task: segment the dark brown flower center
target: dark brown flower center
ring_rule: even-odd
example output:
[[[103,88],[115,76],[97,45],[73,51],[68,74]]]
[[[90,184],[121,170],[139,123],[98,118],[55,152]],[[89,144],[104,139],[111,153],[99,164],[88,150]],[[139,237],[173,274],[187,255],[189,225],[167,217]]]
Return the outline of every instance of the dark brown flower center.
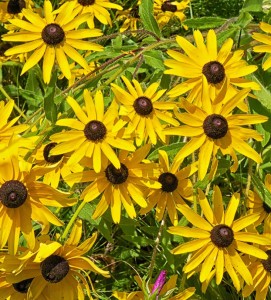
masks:
[[[56,255],[51,255],[45,259],[40,265],[41,273],[45,280],[51,283],[57,283],[64,279],[65,277],[68,273],[70,268],[68,263],[63,257]]]
[[[164,172],[166,173],[163,173],[159,176],[158,181],[159,182],[162,184],[162,191],[167,192],[172,192],[176,189],[178,185],[178,181],[177,177],[173,174],[169,172]]]
[[[121,167],[118,169],[113,166],[113,164],[109,164],[106,169],[105,172],[106,178],[109,179],[107,180],[113,184],[120,184],[124,183],[127,179],[129,174],[128,169],[125,165],[121,163]]]
[[[224,67],[220,62],[216,61],[212,61],[207,63],[203,66],[202,72],[205,76],[208,82],[212,84],[217,84],[223,81],[223,80],[225,76],[225,71]]]
[[[8,3],[7,8],[7,12],[10,14],[17,14],[21,12],[23,8],[27,7],[26,6],[26,2],[23,0],[10,0]]]
[[[63,154],[57,155],[50,155],[50,151],[58,144],[56,143],[50,143],[48,144],[44,147],[43,154],[45,161],[52,164],[59,162],[63,156]]]
[[[169,11],[172,12],[176,12],[177,10],[177,6],[173,4],[169,1],[166,1],[162,4],[161,9],[163,12]]]
[[[234,239],[234,234],[232,229],[226,225],[222,224],[218,225],[216,225],[211,231],[211,240],[213,243],[215,245],[220,248],[226,247],[230,246]]]
[[[101,141],[105,138],[107,130],[105,126],[102,122],[95,120],[93,120],[86,124],[84,130],[85,137],[89,140],[96,142]]]
[[[264,201],[263,203],[263,208],[265,212],[269,214],[270,212],[271,214],[271,209]]]
[[[150,114],[153,110],[153,105],[151,101],[151,100],[146,97],[142,96],[144,97],[140,97],[135,100],[133,106],[137,114],[138,114],[142,116],[146,116]]]
[[[42,38],[43,40],[46,44],[54,46],[57,45],[62,42],[65,38],[65,33],[63,29],[57,24],[56,23],[53,23],[46,25],[42,31]]]
[[[24,184],[17,180],[9,180],[11,181],[7,181],[1,186],[0,191],[0,199],[3,205],[9,208],[17,208],[21,206],[26,200],[28,195],[27,190]]]
[[[78,0],[78,3],[82,5],[83,6],[89,6],[94,4],[95,2],[95,0]]]
[[[218,139],[223,137],[227,134],[228,128],[228,123],[226,119],[221,115],[217,114],[214,114],[207,116],[205,120],[204,119],[203,127],[205,134],[209,137],[213,139]]]
[[[33,279],[34,278],[29,278],[31,279],[28,279],[21,281],[17,283],[12,284],[13,286],[13,287],[17,292],[26,294],[28,291],[28,289]]]
[[[139,13],[139,6],[138,5],[134,7],[133,7],[130,12],[131,17],[136,18],[140,18]]]
[[[269,257],[265,260],[261,260],[262,264],[264,268],[267,272],[271,272],[271,250],[267,250],[266,253],[268,256]]]

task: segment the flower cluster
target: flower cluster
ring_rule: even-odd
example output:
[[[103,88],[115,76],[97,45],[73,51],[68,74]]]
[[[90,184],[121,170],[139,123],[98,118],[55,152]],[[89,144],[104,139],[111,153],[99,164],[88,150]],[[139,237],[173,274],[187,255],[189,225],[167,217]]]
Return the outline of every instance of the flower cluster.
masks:
[[[212,29],[205,31],[197,29],[202,23],[189,19],[188,11],[192,12],[193,6],[190,0],[176,1],[160,0],[120,1],[100,0],[40,1],[8,0],[0,4],[1,33],[0,103],[0,299],[16,300],[107,299],[111,298],[131,300],[186,299],[193,297],[209,297],[210,285],[217,290],[216,294],[229,289],[239,297],[248,297],[255,292],[257,300],[267,299],[271,280],[271,214],[270,120],[270,105],[266,99],[270,93],[260,80],[271,65],[271,58],[266,54],[260,71],[259,60],[263,53],[271,53],[271,25],[262,22],[249,39],[249,46],[237,42],[234,34],[225,35]],[[235,28],[246,28],[243,19],[248,16],[244,13]],[[178,28],[177,35],[173,36],[173,28]]]

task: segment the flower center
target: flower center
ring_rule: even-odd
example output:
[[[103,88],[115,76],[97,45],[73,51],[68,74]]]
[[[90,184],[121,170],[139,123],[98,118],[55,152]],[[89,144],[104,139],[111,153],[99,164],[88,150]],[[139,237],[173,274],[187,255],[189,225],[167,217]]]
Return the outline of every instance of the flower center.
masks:
[[[263,203],[263,208],[265,212],[269,214],[270,212],[271,214],[271,209],[264,201]]]
[[[227,134],[228,128],[228,123],[226,119],[221,115],[217,114],[214,114],[207,116],[205,120],[204,119],[203,127],[205,134],[209,137],[213,139],[218,139],[223,137]]]
[[[118,169],[113,166],[113,164],[109,164],[106,169],[105,172],[106,178],[109,179],[107,180],[113,184],[120,184],[124,183],[127,179],[129,174],[128,169],[125,165],[121,163],[121,167]]]
[[[224,67],[220,62],[216,61],[212,61],[208,63],[206,63],[203,67],[202,72],[206,77],[207,81],[212,84],[217,84],[224,80],[225,75],[225,71]]]
[[[222,224],[218,225],[217,225],[212,229],[211,234],[211,240],[213,243],[215,245],[220,248],[230,246],[234,239],[234,234],[232,229],[226,225]]]
[[[169,172],[164,172],[166,173],[163,173],[159,176],[158,181],[159,182],[162,184],[162,191],[167,192],[172,192],[176,189],[178,185],[178,181],[177,177],[173,174]]]
[[[65,33],[63,29],[57,24],[53,23],[46,25],[42,31],[42,38],[43,40],[46,44],[55,46],[63,41],[65,37]]]
[[[261,260],[262,264],[264,268],[267,272],[271,272],[271,250],[267,250],[266,253],[268,256],[269,257],[265,260]]]
[[[161,9],[163,12],[169,11],[172,12],[176,12],[177,10],[177,6],[173,4],[169,1],[166,1],[162,4]]]
[[[24,7],[25,9],[26,5],[26,4],[24,0],[10,0],[8,3],[7,8],[7,12],[10,14],[17,14],[21,12]]]
[[[56,143],[50,143],[48,144],[44,147],[43,154],[45,161],[52,164],[55,163],[59,162],[63,156],[63,154],[57,155],[50,155],[51,148],[52,149],[58,144]]]
[[[106,134],[107,130],[105,126],[102,122],[95,120],[93,120],[86,124],[84,130],[85,137],[89,140],[96,142],[101,141],[103,140]]]
[[[7,181],[1,186],[0,191],[0,201],[1,199],[3,205],[9,208],[17,208],[21,206],[26,200],[28,195],[27,190],[24,184],[17,180],[9,180],[11,181]]]
[[[136,6],[132,8],[130,12],[131,17],[136,18],[140,18],[139,13],[139,8],[140,7]]]
[[[94,4],[95,2],[95,0],[78,0],[78,3],[82,5],[83,6],[89,6]]]
[[[13,284],[13,287],[17,292],[26,294],[31,283],[33,279],[34,278],[29,278],[31,279],[27,279]]]
[[[51,255],[45,259],[40,265],[41,273],[45,280],[51,283],[57,283],[64,279],[65,277],[68,273],[70,268],[68,263],[63,257],[56,255]]]
[[[146,116],[150,114],[153,110],[153,105],[151,101],[151,100],[146,97],[142,96],[144,97],[140,97],[135,100],[133,106],[137,114],[138,114],[142,116]]]

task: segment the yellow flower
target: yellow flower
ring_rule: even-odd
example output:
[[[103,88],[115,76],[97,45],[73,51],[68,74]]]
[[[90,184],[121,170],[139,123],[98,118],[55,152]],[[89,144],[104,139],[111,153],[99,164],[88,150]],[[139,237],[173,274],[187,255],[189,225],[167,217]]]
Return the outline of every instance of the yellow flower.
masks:
[[[267,34],[257,33],[255,31],[252,35],[252,36],[255,40],[260,42],[264,44],[262,45],[258,45],[253,47],[253,51],[255,52],[264,53],[271,53],[271,37],[268,35],[266,35],[271,33],[271,25],[264,22],[260,22],[259,27]],[[268,59],[265,60],[263,64],[263,69],[266,70],[270,68],[271,66],[271,56],[269,56]]]
[[[160,189],[151,190],[148,196],[148,207],[140,209],[140,213],[145,214],[151,210],[156,204],[156,217],[158,221],[161,221],[164,215],[165,209],[168,213],[172,224],[177,225],[178,223],[178,216],[176,208],[176,204],[185,204],[185,200],[193,201],[193,191],[192,182],[187,178],[197,171],[196,165],[188,166],[178,171],[180,163],[173,162],[171,166],[169,165],[169,161],[167,153],[163,150],[159,150],[159,164],[160,168],[158,180],[162,186]]]
[[[123,22],[120,28],[120,32],[123,32],[130,29],[131,30],[137,30],[138,28],[138,23],[140,22],[139,9],[139,5],[141,4],[141,0],[138,0],[134,5],[134,6],[126,10],[117,12],[117,16],[116,20],[118,21],[122,21]]]
[[[120,10],[124,9],[119,5],[114,3],[112,3],[108,0],[75,0],[71,1],[71,3],[75,3],[75,9],[78,13],[87,15],[87,20],[86,20],[89,27],[90,28],[95,28],[94,19],[95,18],[100,22],[105,25],[110,24],[108,25],[112,26],[112,21],[110,15],[110,14],[107,9],[115,9]],[[66,6],[67,5],[68,7],[69,3],[69,1],[66,5],[64,4],[62,8],[65,12]]]
[[[38,149],[33,162],[35,165],[33,169],[38,177],[43,176],[43,182],[53,187],[53,188],[57,188],[59,184],[60,180],[72,173],[81,171],[84,169],[78,164],[70,165],[66,164],[69,158],[69,155],[50,155],[50,151],[58,144],[54,143],[47,143]],[[72,185],[72,182],[66,181],[67,185]]]
[[[152,144],[157,144],[157,135],[165,143],[165,136],[163,132],[163,127],[160,120],[164,121],[164,122],[175,126],[179,123],[171,117],[171,113],[165,111],[173,109],[176,105],[174,102],[160,102],[158,101],[166,91],[165,89],[157,91],[160,83],[153,83],[144,91],[137,80],[132,80],[133,86],[130,82],[124,75],[122,78],[129,92],[128,92],[115,84],[111,84],[113,93],[115,94],[116,100],[122,104],[119,114],[121,115],[126,123],[129,122],[127,133],[135,133],[137,146],[139,146],[149,138]]]
[[[258,214],[251,214],[234,220],[235,216],[240,200],[240,195],[237,193],[233,194],[225,212],[223,206],[223,201],[220,189],[216,185],[213,195],[213,210],[203,192],[199,189],[198,194],[199,203],[204,217],[202,217],[186,205],[178,205],[177,207],[187,220],[195,226],[193,228],[181,226],[169,227],[169,233],[185,237],[194,238],[194,240],[181,244],[171,251],[174,254],[181,254],[189,252],[194,252],[183,269],[185,273],[189,273],[201,266],[200,275],[200,281],[203,282],[208,278],[213,268],[215,269],[216,280],[216,284],[220,284],[223,278],[224,268],[231,278],[236,289],[239,291],[241,287],[240,282],[239,275],[244,279],[247,284],[252,285],[252,277],[247,267],[240,256],[243,253],[262,259],[267,259],[267,254],[263,251],[249,243],[253,243],[262,245],[271,244],[271,240],[263,235],[240,230],[242,230],[255,222],[258,218]]]
[[[53,11],[51,1],[45,0],[44,5],[44,19],[40,15],[28,9],[24,9],[22,13],[26,20],[13,19],[9,22],[22,30],[18,32],[12,32],[2,36],[2,41],[25,42],[24,44],[13,47],[5,52],[6,55],[12,55],[22,53],[26,53],[34,51],[24,65],[21,74],[23,74],[38,63],[43,56],[43,79],[45,83],[49,83],[54,64],[56,60],[62,72],[67,79],[71,79],[71,72],[67,56],[78,63],[85,69],[89,69],[88,62],[73,48],[84,50],[102,51],[103,47],[89,41],[84,41],[81,39],[99,36],[101,35],[101,31],[97,29],[76,29],[79,25],[87,20],[87,15],[83,15],[76,17],[74,10],[74,5],[70,5],[64,10],[57,14]]]
[[[208,92],[205,90],[203,101],[203,109],[185,100],[181,101],[181,105],[187,111],[184,113],[176,113],[176,117],[184,124],[178,127],[165,129],[165,134],[170,135],[184,136],[191,137],[190,141],[182,147],[176,156],[177,161],[182,160],[199,148],[199,162],[198,166],[199,174],[199,179],[202,180],[207,172],[209,164],[212,159],[214,164],[217,164],[216,155],[219,149],[223,155],[229,154],[234,161],[231,171],[236,172],[238,165],[238,160],[235,151],[254,160],[259,164],[262,160],[259,154],[244,141],[253,138],[258,141],[262,140],[262,136],[253,129],[240,127],[243,125],[255,124],[265,122],[268,118],[264,116],[251,114],[233,114],[233,109],[241,103],[248,94],[250,90],[244,89],[240,91],[223,105],[223,99],[218,95],[212,104]]]
[[[191,102],[194,101],[201,101],[205,88],[213,101],[224,85],[226,85],[226,89],[232,93],[236,93],[236,88],[249,88],[259,90],[260,88],[258,84],[242,77],[256,71],[257,66],[251,65],[247,65],[246,61],[241,59],[243,55],[244,50],[239,50],[232,52],[233,40],[229,39],[223,44],[218,53],[217,48],[217,39],[214,30],[209,30],[207,35],[206,46],[202,35],[199,30],[194,30],[194,37],[197,46],[192,45],[185,37],[177,36],[176,41],[183,50],[185,54],[172,50],[167,51],[168,55],[173,58],[165,60],[165,65],[170,68],[164,72],[168,74],[180,76],[189,79],[177,85],[167,93],[171,97],[175,97],[183,94],[189,92],[187,100]],[[203,79],[207,80],[207,85],[203,85]]]
[[[261,248],[265,251],[268,256],[268,258],[263,260],[256,259],[255,261],[252,261],[248,268],[250,270],[253,280],[253,284],[251,285],[245,285],[242,292],[243,297],[247,297],[254,291],[256,291],[256,295],[253,299],[257,300],[261,300],[266,299],[268,292],[270,292],[271,274],[270,272],[271,268],[271,247],[269,246],[261,246]],[[270,240],[271,242],[271,234],[270,221],[265,228],[264,233]]]
[[[91,158],[95,172],[100,172],[102,166],[106,165],[108,159],[116,168],[120,168],[120,163],[118,158],[112,147],[120,149],[124,149],[130,151],[134,151],[135,149],[134,145],[130,142],[122,139],[122,135],[121,128],[114,128],[115,121],[118,117],[117,104],[113,101],[105,113],[104,112],[104,101],[102,93],[99,91],[95,94],[94,101],[88,90],[84,90],[85,112],[80,106],[72,97],[68,97],[67,101],[75,113],[78,119],[70,118],[57,120],[56,125],[70,127],[74,130],[60,132],[52,135],[51,140],[59,144],[51,150],[51,155],[58,155],[73,152],[67,163],[71,165],[80,161],[83,157],[87,157]]]
[[[9,19],[16,18],[22,18],[22,17],[21,13],[24,8],[32,9],[34,5],[33,1],[31,0],[5,0],[0,2],[0,22],[2,23],[6,23]]]
[[[154,165],[151,163],[141,163],[151,149],[149,144],[140,148],[130,155],[128,155],[128,151],[120,151],[119,157],[120,163],[120,168],[116,168],[113,164],[110,164],[99,172],[98,174],[92,170],[86,171],[68,176],[67,179],[77,182],[93,182],[85,188],[81,195],[81,199],[87,202],[92,201],[101,195],[101,198],[92,216],[93,220],[103,215],[110,205],[111,213],[114,223],[119,223],[121,216],[121,206],[123,205],[127,213],[130,218],[135,218],[136,214],[133,202],[137,203],[141,207],[147,207],[146,196],[146,188],[160,188],[161,184],[148,178],[153,176]]]
[[[34,247],[35,241],[34,230],[32,224],[32,220],[42,224],[43,232],[48,232],[50,223],[61,227],[63,224],[46,206],[58,207],[71,206],[75,204],[75,199],[68,199],[68,193],[60,192],[41,182],[35,181],[36,175],[33,169],[29,169],[29,164],[25,164],[21,161],[19,162],[17,157],[13,156],[0,155],[0,168],[5,171],[0,173],[0,226],[1,230],[0,239],[0,248],[2,248],[8,243],[9,253],[16,253],[18,247],[20,232],[22,232],[30,248]]]
[[[180,21],[180,22],[184,21],[186,17],[184,13],[184,10],[189,7],[190,0],[184,0],[180,2],[176,1],[160,0],[154,0],[154,8],[153,6],[154,11],[154,15],[157,20],[158,24],[162,27],[168,23],[173,17],[177,17]]]
[[[88,297],[92,299],[89,286],[85,277],[90,280],[86,270],[99,274],[105,277],[109,277],[109,272],[102,269],[95,264],[89,257],[83,256],[91,250],[97,238],[97,231],[78,246],[82,233],[82,222],[77,219],[69,238],[63,246],[57,242],[41,237],[41,241],[36,244],[36,248],[32,252],[28,250],[24,251],[21,255],[14,257],[6,256],[2,264],[2,268],[12,273],[7,276],[8,281],[14,284],[25,280],[30,282],[27,292],[27,299],[37,300],[44,299],[40,296],[44,296],[47,299],[53,299],[60,300],[64,299],[75,300],[81,300],[85,299],[84,291],[86,291]],[[18,267],[18,261],[21,262]]]

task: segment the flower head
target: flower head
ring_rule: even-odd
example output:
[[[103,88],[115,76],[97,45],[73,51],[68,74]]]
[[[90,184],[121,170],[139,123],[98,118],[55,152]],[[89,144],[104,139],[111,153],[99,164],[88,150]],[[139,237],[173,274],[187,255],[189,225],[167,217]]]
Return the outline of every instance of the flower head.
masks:
[[[261,88],[255,83],[242,77],[256,71],[257,66],[249,66],[245,61],[241,59],[243,55],[243,50],[231,51],[233,44],[233,39],[228,39],[217,52],[217,39],[214,30],[209,30],[205,45],[202,34],[198,29],[194,31],[195,46],[190,43],[185,37],[177,36],[176,40],[179,46],[184,50],[185,54],[180,53],[179,51],[169,50],[166,52],[173,58],[165,60],[165,65],[170,68],[164,72],[168,74],[180,76],[189,79],[177,85],[167,93],[171,97],[175,97],[183,94],[189,92],[187,100],[191,102],[196,100],[200,103],[204,92],[209,94],[212,101],[226,83],[228,90],[235,94],[236,88],[249,88],[257,90]],[[207,82],[207,85],[202,86],[204,78]]]
[[[48,0],[44,0],[44,18],[28,9],[25,9],[21,12],[26,20],[13,19],[9,22],[21,29],[19,32],[11,32],[2,36],[2,41],[27,42],[9,49],[5,53],[5,55],[12,55],[22,53],[26,53],[34,51],[24,65],[21,74],[23,74],[39,62],[43,56],[43,79],[45,83],[49,83],[54,65],[56,60],[65,78],[71,79],[71,72],[67,56],[78,63],[85,69],[89,69],[88,62],[74,49],[98,51],[102,51],[103,47],[89,41],[83,41],[82,38],[96,37],[101,35],[101,31],[97,29],[76,29],[79,25],[87,20],[87,15],[76,16],[74,9],[74,5],[69,5],[66,10],[62,10],[58,15],[52,8],[52,3]]]
[[[210,205],[203,192],[199,189],[198,199],[204,217],[202,217],[186,205],[179,205],[178,209],[194,227],[175,226],[169,228],[169,233],[187,237],[194,238],[194,240],[181,244],[172,250],[172,254],[181,254],[189,252],[193,253],[191,257],[183,269],[186,274],[195,271],[200,265],[200,281],[203,282],[208,278],[212,270],[215,269],[216,284],[220,284],[222,280],[225,269],[231,278],[236,289],[239,291],[241,287],[239,274],[243,278],[246,283],[252,285],[252,277],[247,267],[241,258],[241,254],[244,253],[262,259],[267,259],[267,254],[263,251],[247,242],[259,245],[271,244],[271,240],[264,236],[242,230],[255,222],[258,218],[258,214],[253,214],[245,216],[235,220],[235,216],[240,200],[240,195],[237,193],[233,194],[226,210],[224,212],[222,196],[220,190],[216,185],[213,195],[213,209]]]
[[[85,188],[81,195],[81,199],[87,202],[92,201],[101,195],[100,200],[92,216],[93,220],[104,214],[106,210],[110,207],[113,220],[116,224],[120,222],[122,204],[130,218],[136,218],[136,213],[133,202],[137,204],[141,207],[147,207],[146,196],[146,188],[160,188],[161,184],[148,178],[153,178],[154,166],[152,163],[142,163],[142,161],[147,155],[150,149],[150,145],[145,145],[129,155],[128,151],[120,151],[119,157],[120,163],[120,168],[116,168],[112,163],[109,164],[98,173],[92,170],[86,171],[68,176],[67,179],[77,182],[93,182]]]
[[[104,111],[104,101],[102,93],[99,91],[95,94],[94,101],[88,90],[84,90],[85,110],[71,97],[67,97],[67,101],[72,108],[77,118],[78,119],[68,118],[61,119],[56,122],[56,125],[68,127],[72,128],[72,130],[57,133],[51,136],[52,141],[59,144],[51,151],[51,155],[58,155],[70,152],[73,152],[67,163],[70,165],[77,163],[84,157],[91,158],[95,172],[100,172],[103,165],[106,165],[108,160],[113,164],[115,168],[120,168],[120,163],[118,158],[112,147],[120,149],[124,149],[130,151],[134,151],[135,149],[134,145],[130,142],[122,139],[123,134],[119,126],[116,130],[115,124],[118,117],[117,104],[113,101],[105,113]]]
[[[0,226],[1,230],[0,239],[0,247],[2,248],[8,243],[9,253],[16,253],[18,247],[20,232],[22,232],[30,248],[34,247],[35,241],[34,230],[32,224],[32,220],[42,224],[44,233],[48,232],[50,222],[51,223],[58,226],[64,225],[46,206],[58,207],[71,206],[76,203],[74,199],[68,199],[69,194],[56,190],[41,182],[36,181],[36,175],[31,166],[20,161],[14,156],[0,156],[0,168],[6,172],[0,172]]]
[[[199,179],[202,180],[207,172],[210,161],[214,159],[213,163],[216,163],[215,157],[219,149],[223,155],[229,154],[234,161],[231,171],[236,172],[238,165],[238,160],[235,151],[243,155],[252,159],[258,163],[262,161],[261,156],[244,141],[253,138],[258,141],[262,140],[262,136],[252,129],[240,127],[243,125],[255,124],[265,122],[268,118],[264,116],[251,114],[233,114],[233,110],[248,94],[250,90],[244,89],[239,92],[224,104],[223,99],[218,95],[212,104],[207,92],[204,96],[203,109],[185,100],[181,102],[182,107],[187,111],[184,113],[176,113],[176,117],[184,124],[178,127],[165,129],[165,134],[191,137],[191,139],[178,153],[175,158],[177,161],[183,159],[199,148],[199,162],[198,166],[199,174]]]
[[[141,85],[137,80],[132,80],[133,85],[125,76],[121,76],[128,90],[128,92],[115,84],[111,84],[113,93],[115,94],[116,100],[122,104],[119,113],[128,124],[127,133],[135,133],[136,137],[136,144],[139,146],[149,138],[152,144],[157,144],[157,135],[165,143],[165,136],[163,132],[163,127],[160,120],[173,125],[177,126],[176,120],[172,118],[171,113],[166,111],[174,108],[176,104],[172,102],[161,102],[157,101],[162,97],[166,90],[161,90],[157,91],[160,83],[152,83],[144,92]]]

